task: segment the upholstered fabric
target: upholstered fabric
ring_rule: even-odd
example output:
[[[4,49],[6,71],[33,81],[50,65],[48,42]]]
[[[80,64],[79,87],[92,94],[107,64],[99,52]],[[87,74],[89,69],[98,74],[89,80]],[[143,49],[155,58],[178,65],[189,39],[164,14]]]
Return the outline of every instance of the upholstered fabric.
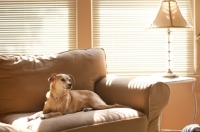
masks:
[[[169,98],[170,93],[169,88],[167,85],[161,82],[157,82],[157,80],[150,77],[141,77],[135,78],[131,77],[109,76],[106,77],[101,79],[96,83],[95,88],[95,92],[108,104],[118,103],[121,104],[132,107],[134,109],[142,112],[147,116],[149,124],[148,123],[148,128],[147,132],[158,132],[158,122],[160,114],[163,108],[167,105]]]
[[[31,131],[25,128],[23,128],[16,126],[8,124],[2,123],[0,121],[0,132],[31,132]]]
[[[44,103],[46,99],[46,92],[49,91],[49,83],[47,80],[52,73],[60,73],[71,74],[75,79],[75,83],[72,89],[85,89],[93,91],[94,87],[94,83],[100,78],[104,77],[107,73],[106,69],[105,54],[103,49],[94,48],[94,49],[79,50],[75,50],[61,53],[56,55],[32,56],[0,55],[0,116],[6,113],[27,112],[39,111],[42,110]]]
[[[42,120],[40,119],[33,120],[29,122],[27,122],[27,116],[28,116],[34,113],[15,114],[11,114],[4,117],[0,120],[6,123],[11,124],[14,126],[17,126],[29,129],[34,132],[55,132],[67,130],[70,131],[74,129],[78,129],[83,128],[89,126],[95,126],[93,127],[103,124],[108,124],[109,122],[109,125],[113,126],[112,130],[116,130],[115,132],[125,131],[125,129],[129,130],[133,129],[137,132],[145,132],[148,124],[146,116],[144,114],[133,109],[127,108],[111,108],[113,109],[98,110],[86,112],[80,112],[73,114],[68,114],[61,116],[51,118]],[[124,124],[129,126],[119,128],[116,126]],[[110,132],[107,130],[103,131],[106,132]],[[85,130],[90,130],[89,128]]]

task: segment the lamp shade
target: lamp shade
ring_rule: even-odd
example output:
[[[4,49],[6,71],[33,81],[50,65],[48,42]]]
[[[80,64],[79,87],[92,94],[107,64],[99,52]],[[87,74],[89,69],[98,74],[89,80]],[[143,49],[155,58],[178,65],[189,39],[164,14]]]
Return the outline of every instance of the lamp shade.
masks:
[[[156,28],[165,29],[169,30],[168,29],[172,30],[181,29],[192,30],[192,26],[185,20],[181,13],[177,3],[176,0],[162,0],[161,3],[159,11],[154,21],[149,26],[144,29],[158,29]]]

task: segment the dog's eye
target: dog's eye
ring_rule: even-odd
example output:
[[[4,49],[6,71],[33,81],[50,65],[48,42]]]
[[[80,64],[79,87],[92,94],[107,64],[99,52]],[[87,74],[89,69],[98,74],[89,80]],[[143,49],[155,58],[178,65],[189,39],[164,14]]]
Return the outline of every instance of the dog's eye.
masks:
[[[63,78],[60,80],[63,82],[65,82],[65,79]]]

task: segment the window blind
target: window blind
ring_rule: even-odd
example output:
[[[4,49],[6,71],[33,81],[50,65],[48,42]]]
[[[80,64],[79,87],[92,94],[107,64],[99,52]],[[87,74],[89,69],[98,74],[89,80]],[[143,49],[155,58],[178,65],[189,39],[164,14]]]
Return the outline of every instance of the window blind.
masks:
[[[76,48],[76,0],[0,0],[0,54],[4,54],[35,55],[56,53],[67,50],[74,49]]]
[[[144,28],[148,26],[154,19],[158,12],[160,5],[161,0],[97,0],[93,0],[93,43],[94,47],[100,47],[104,48],[106,53],[107,65],[108,73],[112,74],[141,75],[148,75],[158,73],[163,73],[167,71],[167,32],[161,31],[145,31]],[[171,69],[175,74],[184,75],[188,74],[190,75],[194,73],[194,62],[193,55],[194,51],[193,40],[193,31],[188,32],[186,31],[175,31],[170,33],[173,38],[171,41],[171,51],[173,56],[172,61],[172,65]],[[193,7],[192,9],[193,1],[179,0],[177,2],[181,12],[185,19],[192,25],[193,21],[192,19]]]

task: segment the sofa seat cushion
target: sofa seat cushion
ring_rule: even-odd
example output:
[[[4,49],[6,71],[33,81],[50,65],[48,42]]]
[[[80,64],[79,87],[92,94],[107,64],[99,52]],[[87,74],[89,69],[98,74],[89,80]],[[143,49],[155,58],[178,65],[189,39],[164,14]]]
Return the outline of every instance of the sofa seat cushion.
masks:
[[[14,126],[9,124],[1,123],[0,121],[0,132],[31,132],[31,131],[25,128],[21,128],[17,126]]]
[[[27,122],[27,117],[33,114],[33,113],[14,114],[10,114],[3,117],[0,120],[2,122],[29,129],[33,131],[34,132],[55,132],[67,130],[71,130],[88,126],[102,125],[103,124],[114,122],[119,122],[123,123],[123,121],[141,120],[141,121],[131,124],[132,126],[137,125],[144,126],[139,128],[141,129],[141,128],[145,130],[147,127],[147,120],[146,116],[142,113],[133,109],[127,108],[111,108],[113,109],[97,110],[86,112],[79,112],[72,114],[68,114],[47,119],[44,120],[38,119]],[[126,125],[124,125],[124,130],[126,127]]]

